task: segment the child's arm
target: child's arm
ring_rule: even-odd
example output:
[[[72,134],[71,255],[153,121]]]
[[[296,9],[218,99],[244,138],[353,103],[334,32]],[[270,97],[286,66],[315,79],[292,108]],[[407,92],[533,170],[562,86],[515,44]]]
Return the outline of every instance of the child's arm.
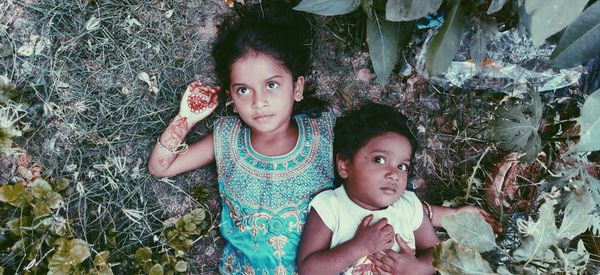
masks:
[[[386,254],[381,253],[370,256],[371,261],[375,263],[380,273],[399,274],[433,274],[435,270],[432,263],[433,248],[439,241],[433,227],[425,213],[421,225],[414,233],[416,248],[416,255],[405,241],[400,238],[399,234],[396,234],[396,240],[400,246],[400,252],[396,252],[390,249],[386,250]]]
[[[158,140],[150,156],[148,164],[148,169],[151,174],[160,177],[167,177],[191,170],[200,167],[214,161],[214,151],[213,138],[212,134],[205,137],[198,142],[187,147],[182,141],[187,134],[194,125],[209,115],[217,107],[217,92],[221,89],[217,86],[213,87],[206,86],[199,82],[193,82],[187,88],[181,100],[179,114],[174,118]]]
[[[313,209],[311,209],[308,216],[300,243],[297,259],[298,270],[299,274],[338,274],[361,258],[370,254],[376,252],[392,247],[394,233],[392,227],[388,224],[386,219],[380,220],[369,226],[369,224],[374,217],[371,215],[365,217],[359,226],[355,235],[351,240],[330,249],[330,245],[332,236],[332,231],[326,226],[317,212]]]

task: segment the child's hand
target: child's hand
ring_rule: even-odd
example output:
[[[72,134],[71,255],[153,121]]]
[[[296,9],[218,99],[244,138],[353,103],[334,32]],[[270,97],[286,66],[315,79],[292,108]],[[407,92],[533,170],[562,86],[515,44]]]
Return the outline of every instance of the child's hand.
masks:
[[[377,272],[380,274],[404,274],[409,273],[410,267],[414,265],[418,260],[413,249],[409,247],[407,243],[401,238],[397,233],[395,237],[400,247],[400,252],[396,252],[391,249],[386,250],[385,253],[376,253],[369,256],[369,260],[375,264]]]
[[[197,81],[189,84],[181,100],[179,115],[187,118],[188,122],[192,125],[205,118],[216,108],[218,98],[217,94],[220,89],[219,85],[212,87],[204,85],[201,82]]]
[[[388,224],[386,217],[380,220],[371,225],[369,225],[373,218],[373,214],[366,216],[360,224],[353,239],[360,247],[365,248],[367,255],[387,249],[389,249],[393,246],[394,238],[394,231],[391,225]]]

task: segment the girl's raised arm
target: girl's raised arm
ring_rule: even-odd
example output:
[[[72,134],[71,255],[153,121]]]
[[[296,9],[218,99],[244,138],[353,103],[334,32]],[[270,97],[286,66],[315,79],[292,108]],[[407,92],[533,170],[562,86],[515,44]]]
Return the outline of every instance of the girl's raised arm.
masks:
[[[158,177],[166,177],[171,176],[198,168],[214,161],[214,147],[212,134],[205,137],[198,142],[189,146],[182,142],[184,138],[192,127],[198,122],[205,118],[213,112],[217,105],[217,94],[221,87],[216,86],[212,87],[206,86],[199,82],[193,82],[187,88],[181,100],[179,114],[174,118],[158,140],[150,156],[148,164],[148,169],[151,174]]]

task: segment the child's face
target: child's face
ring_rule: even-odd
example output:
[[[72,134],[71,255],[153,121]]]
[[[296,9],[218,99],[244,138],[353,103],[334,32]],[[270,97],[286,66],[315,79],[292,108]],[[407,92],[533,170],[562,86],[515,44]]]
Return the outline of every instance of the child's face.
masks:
[[[237,112],[243,121],[255,131],[262,133],[272,133],[287,129],[290,119],[294,102],[302,99],[304,83],[304,77],[299,77],[295,84],[292,76],[285,67],[271,57],[262,53],[250,52],[233,63],[231,67],[229,91]]]
[[[408,172],[410,164],[412,149],[410,142],[406,137],[394,132],[387,132],[382,135],[372,138],[364,147],[360,148],[350,160],[344,160],[337,156],[336,163],[340,177],[344,179],[344,186],[348,195],[353,202],[362,207],[369,210],[375,210],[382,209],[390,205],[399,199],[406,189]]]

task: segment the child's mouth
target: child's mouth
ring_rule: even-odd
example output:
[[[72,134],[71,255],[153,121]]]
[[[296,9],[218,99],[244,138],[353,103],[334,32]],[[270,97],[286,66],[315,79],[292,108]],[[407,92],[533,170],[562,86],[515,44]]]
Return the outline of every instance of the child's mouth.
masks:
[[[397,192],[396,188],[389,186],[388,187],[384,187],[380,188],[384,194],[392,195],[396,193]]]
[[[270,118],[274,116],[270,114],[264,114],[266,115],[261,115],[254,117],[254,119],[260,122],[266,121],[270,119]]]

